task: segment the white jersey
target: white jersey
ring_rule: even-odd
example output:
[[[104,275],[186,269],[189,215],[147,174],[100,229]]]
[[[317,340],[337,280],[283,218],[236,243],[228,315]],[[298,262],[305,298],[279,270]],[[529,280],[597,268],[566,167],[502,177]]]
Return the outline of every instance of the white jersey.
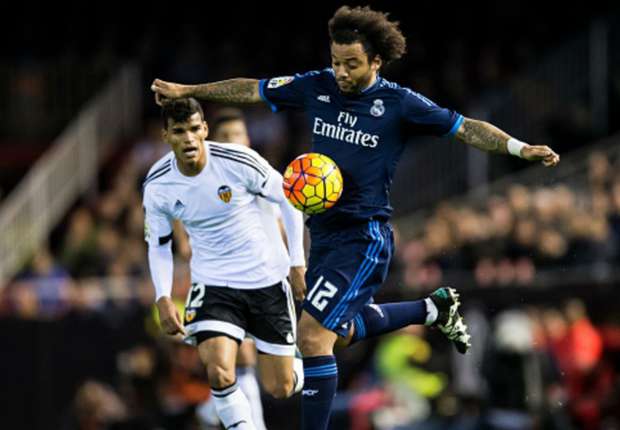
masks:
[[[152,246],[161,246],[172,238],[172,221],[177,218],[183,223],[188,234],[192,251],[190,265],[192,281],[210,286],[224,286],[241,289],[252,289],[270,286],[281,281],[287,276],[291,263],[278,230],[276,234],[263,226],[264,212],[259,206],[258,200],[264,197],[274,202],[283,202],[282,176],[254,151],[241,145],[217,143],[205,140],[206,165],[198,175],[190,177],[182,174],[178,168],[172,151],[154,164],[144,182],[145,240]],[[277,225],[273,215],[270,223]],[[299,260],[299,256],[294,256],[293,260]],[[303,266],[303,250],[301,258]]]

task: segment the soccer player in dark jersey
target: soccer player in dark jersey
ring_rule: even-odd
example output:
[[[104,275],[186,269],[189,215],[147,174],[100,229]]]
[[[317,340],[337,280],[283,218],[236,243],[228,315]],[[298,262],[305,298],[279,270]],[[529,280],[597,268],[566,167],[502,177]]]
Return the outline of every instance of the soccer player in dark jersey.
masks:
[[[346,344],[401,328],[412,323],[436,326],[452,341],[459,352],[465,353],[470,344],[466,326],[458,311],[458,295],[453,288],[440,288],[423,300],[384,304],[372,304],[372,297],[386,277],[388,265],[394,251],[392,231],[388,221],[392,211],[388,196],[395,167],[409,138],[421,135],[452,136],[459,141],[491,153],[510,154],[532,161],[540,161],[546,166],[555,166],[560,158],[551,148],[521,142],[489,123],[465,117],[454,111],[440,107],[419,93],[382,78],[379,74],[382,66],[400,58],[405,52],[406,44],[397,22],[390,21],[386,14],[363,7],[351,8],[343,5],[329,21],[331,68],[290,76],[259,80],[242,78],[197,85],[181,85],[156,79],[152,85],[158,103],[165,103],[166,98],[193,97],[214,102],[233,103],[267,103],[273,111],[301,108],[306,112],[313,138],[313,151],[328,155],[337,163],[343,173],[344,191],[339,202],[327,212],[310,217],[311,248],[306,282],[309,287],[299,325],[299,340],[304,359],[305,384],[302,399],[302,428],[306,430],[327,429],[332,401],[337,388],[337,368],[333,353],[334,344]]]

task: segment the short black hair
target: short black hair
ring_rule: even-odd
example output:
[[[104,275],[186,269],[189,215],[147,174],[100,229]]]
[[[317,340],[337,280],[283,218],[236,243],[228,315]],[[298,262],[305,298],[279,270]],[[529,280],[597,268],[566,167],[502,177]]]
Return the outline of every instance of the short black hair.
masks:
[[[369,6],[352,8],[348,6],[342,6],[335,13],[328,23],[329,35],[332,43],[345,44],[361,43],[370,61],[378,55],[386,65],[395,60],[399,59],[406,51],[406,40],[399,27],[399,22],[388,20],[388,13],[371,10]]]
[[[240,121],[245,122],[245,118],[242,111],[236,108],[224,108],[219,110],[218,110],[211,120],[210,119],[211,134],[214,135],[218,132],[218,130],[221,125],[230,121]]]
[[[165,102],[162,106],[161,115],[164,129],[167,129],[168,125],[168,120],[172,120],[174,122],[186,122],[190,117],[196,113],[200,114],[202,120],[204,120],[204,113],[201,105],[195,98],[180,98]]]

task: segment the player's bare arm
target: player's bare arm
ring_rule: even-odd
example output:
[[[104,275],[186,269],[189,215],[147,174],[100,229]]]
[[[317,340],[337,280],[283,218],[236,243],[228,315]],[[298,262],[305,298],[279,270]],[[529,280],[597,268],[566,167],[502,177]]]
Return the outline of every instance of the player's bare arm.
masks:
[[[192,85],[187,85],[164,81],[156,78],[151,85],[151,89],[155,94],[156,103],[161,106],[165,99],[172,99],[190,97],[213,102],[239,104],[248,104],[261,102],[259,90],[259,81],[255,79],[237,78],[218,82]]]
[[[484,121],[467,118],[466,117],[455,135],[458,140],[484,151],[493,153],[508,154],[511,138],[519,150],[517,155],[529,161],[541,161],[544,166],[549,167],[554,166],[560,162],[560,156],[549,147],[544,145],[531,145],[512,139],[511,136],[493,125]]]

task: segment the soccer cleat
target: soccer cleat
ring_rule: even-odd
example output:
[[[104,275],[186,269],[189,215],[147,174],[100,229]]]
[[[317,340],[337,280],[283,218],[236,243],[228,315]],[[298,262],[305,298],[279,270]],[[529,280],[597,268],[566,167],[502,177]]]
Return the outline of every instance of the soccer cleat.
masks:
[[[452,341],[459,353],[465,354],[471,345],[470,338],[467,327],[458,311],[460,304],[459,300],[459,295],[455,289],[448,287],[442,287],[430,294],[429,297],[437,307],[438,312],[438,316],[436,320],[432,325],[438,328],[446,337]]]

